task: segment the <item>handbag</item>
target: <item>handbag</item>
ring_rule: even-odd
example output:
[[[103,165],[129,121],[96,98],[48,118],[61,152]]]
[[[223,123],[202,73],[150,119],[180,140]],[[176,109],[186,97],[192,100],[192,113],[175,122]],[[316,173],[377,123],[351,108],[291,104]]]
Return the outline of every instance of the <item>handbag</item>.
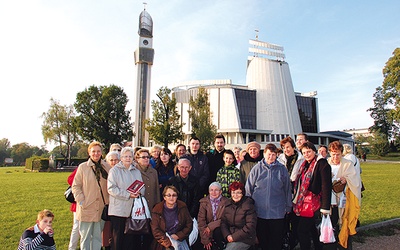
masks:
[[[314,216],[314,212],[318,210],[320,207],[320,196],[318,195],[313,194],[311,191],[308,191],[307,195],[304,196],[303,204],[302,205],[302,209],[300,213],[300,216],[303,217],[311,218]]]
[[[333,243],[335,242],[335,238],[332,224],[330,218],[329,214],[322,216],[322,219],[320,227],[320,239],[319,237],[320,242],[327,243]]]
[[[193,218],[193,228],[189,236],[189,245],[192,246],[196,241],[198,237],[198,223],[196,219],[197,218]]]
[[[139,197],[135,199],[132,205],[131,215],[130,217],[126,219],[124,233],[127,234],[150,234],[151,230],[150,222],[151,220],[147,215],[148,211],[148,207],[147,202],[143,202],[143,197],[139,193]]]
[[[332,188],[335,193],[338,193],[343,192],[344,189],[346,184],[344,184],[339,180],[334,180],[332,184]]]
[[[105,203],[105,201],[101,186],[99,180],[97,180],[98,185],[100,189],[101,194],[104,205],[101,216],[101,219],[105,221],[110,221],[110,216],[109,218],[108,211],[109,205]],[[92,170],[96,176],[96,174],[95,172],[92,167]]]
[[[72,188],[73,187],[69,186],[64,193],[64,196],[67,201],[71,203],[74,203],[75,201],[75,200],[74,196],[72,192]]]
[[[107,204],[105,204],[102,212],[101,219],[105,221],[110,221],[110,216],[109,218],[108,211],[109,205]]]

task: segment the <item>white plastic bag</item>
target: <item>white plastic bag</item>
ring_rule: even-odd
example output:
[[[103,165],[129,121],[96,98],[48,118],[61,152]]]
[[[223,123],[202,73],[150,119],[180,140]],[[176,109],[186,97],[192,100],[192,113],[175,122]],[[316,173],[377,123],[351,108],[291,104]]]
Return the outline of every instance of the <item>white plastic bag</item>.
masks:
[[[133,207],[131,213],[131,217],[134,219],[141,220],[148,219],[146,218],[151,218],[150,209],[149,211],[148,205],[146,199],[142,196],[140,194],[140,196],[134,199],[134,202]]]
[[[321,231],[320,238],[320,242],[327,243],[334,243],[335,241],[334,231],[332,225],[329,214],[327,215],[322,215],[322,219],[320,227],[320,233]]]
[[[192,231],[189,236],[189,243],[191,247],[196,241],[198,237],[198,224],[196,219],[194,217],[193,219],[193,227]]]
[[[180,241],[174,239],[167,233],[166,232],[167,238],[168,236],[170,240],[172,245],[173,246],[175,250],[190,250],[189,246],[188,245],[186,240]]]

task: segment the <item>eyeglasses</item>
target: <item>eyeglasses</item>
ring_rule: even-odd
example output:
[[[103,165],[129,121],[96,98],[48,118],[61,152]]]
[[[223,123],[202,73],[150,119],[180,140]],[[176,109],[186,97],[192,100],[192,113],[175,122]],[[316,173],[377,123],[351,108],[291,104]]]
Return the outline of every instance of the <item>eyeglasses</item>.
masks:
[[[123,156],[120,157],[124,158],[132,158],[134,157],[130,155],[127,155]]]
[[[149,156],[142,156],[137,158],[144,159],[149,159],[151,157]]]
[[[167,194],[164,196],[170,198],[171,197],[175,197],[173,198],[177,197],[177,194],[171,194],[173,195],[169,194]]]
[[[113,149],[113,151],[121,151],[121,149]]]

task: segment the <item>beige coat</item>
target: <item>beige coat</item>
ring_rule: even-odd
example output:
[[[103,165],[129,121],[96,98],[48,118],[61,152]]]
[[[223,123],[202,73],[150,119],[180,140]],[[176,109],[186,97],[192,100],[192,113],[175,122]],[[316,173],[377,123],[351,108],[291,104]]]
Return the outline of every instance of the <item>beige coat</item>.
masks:
[[[80,164],[76,173],[72,186],[72,191],[74,195],[77,206],[76,212],[77,220],[85,222],[98,222],[101,220],[101,216],[104,205],[99,186],[94,171],[93,173],[94,166],[94,162],[90,159],[86,162]],[[109,203],[109,196],[107,190],[107,180],[101,177],[100,182],[106,205]],[[111,168],[109,164],[102,160],[101,163],[104,169],[108,172]]]

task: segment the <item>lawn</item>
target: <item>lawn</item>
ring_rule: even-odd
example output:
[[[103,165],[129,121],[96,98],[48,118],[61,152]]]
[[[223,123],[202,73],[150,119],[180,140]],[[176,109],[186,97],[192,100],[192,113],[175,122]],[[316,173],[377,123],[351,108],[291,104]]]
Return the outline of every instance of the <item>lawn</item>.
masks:
[[[25,172],[22,167],[4,167],[0,169],[0,218],[3,228],[0,233],[0,244],[3,249],[17,249],[20,236],[26,228],[35,224],[37,212],[46,208],[52,210],[55,214],[54,226],[55,230],[55,238],[58,249],[67,249],[72,222],[72,214],[69,210],[70,203],[63,198],[63,193],[68,186],[66,181],[69,173],[37,173]],[[366,189],[363,193],[362,205],[360,219],[362,225],[370,224],[376,222],[400,217],[400,191],[397,181],[399,178],[400,168],[400,164],[396,163],[372,163],[368,162],[362,162],[361,166],[363,171],[362,176]]]

